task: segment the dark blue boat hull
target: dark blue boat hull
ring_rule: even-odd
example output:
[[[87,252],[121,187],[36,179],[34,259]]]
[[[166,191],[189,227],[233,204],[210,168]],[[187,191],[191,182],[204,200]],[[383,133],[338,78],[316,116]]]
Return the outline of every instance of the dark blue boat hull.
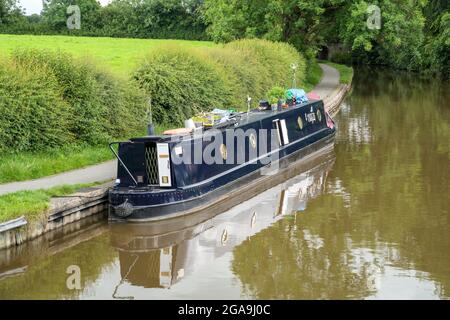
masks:
[[[277,179],[272,176],[261,175],[261,168],[266,166],[259,161],[253,164],[245,165],[227,174],[198,185],[174,190],[161,190],[157,192],[149,190],[117,189],[111,191],[109,195],[110,207],[110,220],[125,220],[130,222],[153,221],[177,217],[197,212],[208,208],[214,211],[214,205],[224,201],[231,205],[237,204],[232,198],[239,194],[239,201],[242,201],[242,193],[248,193],[248,198],[267,189],[277,183],[281,183],[280,179],[287,179],[288,175],[282,176],[281,171],[286,173],[293,163],[305,160],[333,146],[335,133],[335,129],[324,129],[304,139],[296,141],[280,150],[280,159],[278,163],[280,170]],[[293,176],[299,172],[292,172]],[[221,211],[225,207],[220,207]]]

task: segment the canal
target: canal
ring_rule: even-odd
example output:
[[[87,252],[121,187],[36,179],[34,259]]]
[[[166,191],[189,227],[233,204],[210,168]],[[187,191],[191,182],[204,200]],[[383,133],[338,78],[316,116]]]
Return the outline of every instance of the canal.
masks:
[[[221,214],[196,224],[181,226],[176,230],[166,230],[165,226],[127,225],[109,225],[100,217],[94,217],[16,248],[0,251],[0,299],[242,299],[441,299],[450,297],[450,106],[449,85],[436,80],[426,80],[412,74],[357,68],[351,94],[344,103],[336,119],[339,129],[334,150],[322,155],[294,174],[292,178]],[[80,275],[80,288],[73,289],[69,271]]]

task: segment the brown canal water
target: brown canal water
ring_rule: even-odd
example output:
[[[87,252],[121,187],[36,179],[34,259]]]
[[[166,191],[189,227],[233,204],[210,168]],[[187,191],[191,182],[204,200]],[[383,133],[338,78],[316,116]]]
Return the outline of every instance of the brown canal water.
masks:
[[[320,156],[300,171],[293,173],[293,178],[223,213],[196,225],[158,235],[158,225],[109,225],[98,217],[69,227],[17,248],[0,251],[0,299],[69,299],[218,299],[222,298],[299,299],[445,299],[450,297],[450,101],[449,86],[436,80],[421,80],[415,75],[361,69],[356,71],[353,90],[336,118],[339,128],[334,151]],[[68,270],[80,271],[80,289],[68,289],[77,283],[69,277]]]

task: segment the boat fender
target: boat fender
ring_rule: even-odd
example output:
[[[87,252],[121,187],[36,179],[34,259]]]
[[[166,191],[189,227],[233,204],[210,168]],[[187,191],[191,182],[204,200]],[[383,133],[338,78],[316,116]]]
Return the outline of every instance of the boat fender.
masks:
[[[113,206],[114,210],[114,212],[118,217],[125,218],[130,216],[133,212],[133,206],[128,201],[128,199],[126,199],[125,202],[120,205],[116,206]]]

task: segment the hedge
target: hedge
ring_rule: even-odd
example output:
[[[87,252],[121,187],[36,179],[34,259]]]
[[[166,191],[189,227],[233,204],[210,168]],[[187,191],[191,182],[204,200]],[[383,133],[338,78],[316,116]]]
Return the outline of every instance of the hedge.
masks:
[[[154,119],[158,122],[182,124],[183,120],[192,116],[199,111],[210,110],[214,108],[222,108],[245,109],[247,95],[251,96],[255,102],[266,97],[266,93],[274,86],[278,86],[286,88],[292,86],[293,72],[291,66],[294,62],[298,66],[297,73],[298,86],[301,86],[305,78],[305,60],[294,47],[284,43],[279,43],[262,40],[253,39],[235,41],[220,47],[210,48],[189,48],[171,45],[155,47],[140,64],[133,77],[152,99]]]
[[[0,149],[11,151],[36,151],[72,143],[87,143],[93,145],[107,142],[116,137],[124,137],[144,130],[146,121],[147,101],[144,94],[133,82],[123,81],[96,67],[87,60],[76,59],[67,53],[36,50],[20,50],[13,53],[11,59],[2,60],[0,71],[0,119],[2,126],[0,133]]]
[[[124,138],[142,132],[147,122],[148,100],[152,103],[154,120],[159,123],[180,124],[200,111],[221,108],[245,109],[247,95],[251,96],[255,102],[266,97],[266,93],[274,86],[286,88],[292,85],[292,63],[298,64],[297,77],[300,87],[305,76],[305,60],[291,45],[263,40],[240,40],[218,47],[203,49],[170,45],[154,47],[134,73],[131,81],[120,79],[97,67],[86,59],[76,59],[66,53],[32,49],[15,51],[9,59],[0,60],[0,152],[38,151],[74,143],[87,143],[93,145],[107,142],[118,137]]]
[[[144,95],[125,81],[121,82],[106,71],[100,69],[88,60],[79,60],[66,53],[37,50],[20,50],[13,53],[13,59],[24,67],[30,69],[37,65],[46,67],[49,73],[56,77],[61,88],[64,100],[68,102],[72,116],[70,123],[70,130],[77,140],[93,144],[106,141],[112,137],[122,136],[134,130],[140,126],[144,127],[143,120],[147,108]]]
[[[34,151],[49,147],[55,147],[71,141],[73,137],[69,131],[69,106],[62,98],[57,79],[41,68],[36,67],[32,70],[27,70],[9,61],[0,61],[0,153],[11,150],[18,151]]]

